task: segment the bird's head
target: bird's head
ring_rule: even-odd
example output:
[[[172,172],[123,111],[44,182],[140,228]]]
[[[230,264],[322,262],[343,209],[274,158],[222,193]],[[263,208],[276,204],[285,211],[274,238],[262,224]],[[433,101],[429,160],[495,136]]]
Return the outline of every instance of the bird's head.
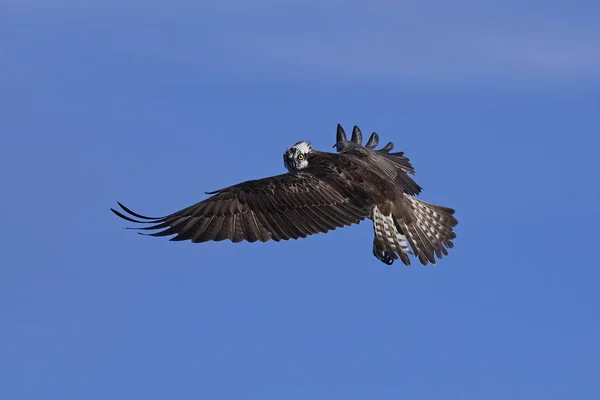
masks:
[[[306,141],[301,141],[291,146],[285,151],[283,156],[284,162],[285,167],[290,171],[301,170],[308,166],[308,155],[314,151],[313,147]]]

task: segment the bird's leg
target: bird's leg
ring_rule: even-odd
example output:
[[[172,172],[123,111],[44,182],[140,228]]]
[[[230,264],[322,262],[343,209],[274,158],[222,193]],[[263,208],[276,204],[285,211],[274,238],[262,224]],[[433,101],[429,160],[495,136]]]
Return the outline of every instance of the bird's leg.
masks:
[[[394,261],[394,259],[384,250],[379,247],[376,239],[374,239],[373,244],[373,253],[375,257],[387,265],[392,265]]]

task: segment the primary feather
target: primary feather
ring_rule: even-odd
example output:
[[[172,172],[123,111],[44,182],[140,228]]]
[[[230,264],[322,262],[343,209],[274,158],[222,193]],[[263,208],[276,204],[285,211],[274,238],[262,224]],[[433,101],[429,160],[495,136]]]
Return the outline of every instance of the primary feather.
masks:
[[[452,229],[457,223],[452,209],[427,203],[415,198],[423,189],[408,175],[416,172],[403,152],[390,153],[394,146],[391,142],[380,150],[374,150],[380,140],[374,132],[363,147],[361,130],[355,126],[349,141],[342,127],[338,125],[335,145],[337,153],[318,152],[306,141],[297,142],[284,152],[284,163],[287,173],[262,179],[247,181],[209,193],[210,197],[184,209],[162,217],[148,217],[137,213],[118,202],[121,211],[110,208],[118,216],[125,220],[146,226],[136,228],[143,234],[151,236],[173,236],[170,240],[200,242],[229,240],[233,242],[260,242],[296,239],[359,223],[366,218],[372,219],[374,224],[373,254],[387,265],[399,258],[406,265],[410,264],[409,254],[414,254],[424,265],[448,254],[447,249],[453,247],[451,240],[456,237]]]

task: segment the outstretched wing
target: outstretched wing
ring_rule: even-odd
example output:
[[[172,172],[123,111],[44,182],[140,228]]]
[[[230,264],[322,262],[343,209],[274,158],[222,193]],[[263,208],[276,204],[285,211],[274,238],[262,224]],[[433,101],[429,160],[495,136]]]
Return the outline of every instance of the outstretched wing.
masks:
[[[130,222],[152,224],[148,227],[136,228],[145,231],[159,231],[152,233],[143,233],[152,236],[177,235],[170,239],[175,241],[188,240],[194,242],[217,241],[228,239],[234,242],[246,241],[251,242],[259,241],[265,242],[271,239],[276,241],[303,238],[310,235],[358,223],[369,216],[370,210],[368,206],[355,204],[331,185],[306,172],[293,172],[258,180],[249,181],[213,192],[213,196],[194,205],[166,216],[157,218],[147,217],[136,213],[119,203],[119,205],[126,214],[110,208],[116,215]]]

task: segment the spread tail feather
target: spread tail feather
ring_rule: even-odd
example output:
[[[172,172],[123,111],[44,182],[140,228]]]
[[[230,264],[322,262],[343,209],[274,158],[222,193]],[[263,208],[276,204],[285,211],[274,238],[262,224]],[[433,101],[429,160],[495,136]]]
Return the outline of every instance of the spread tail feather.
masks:
[[[436,205],[420,200],[405,194],[399,213],[396,209],[395,218],[396,225],[399,231],[405,234],[415,255],[424,266],[429,262],[435,265],[437,256],[440,260],[444,255],[448,255],[448,249],[453,248],[452,239],[456,238],[456,234],[452,231],[458,222],[454,216],[454,209]]]

